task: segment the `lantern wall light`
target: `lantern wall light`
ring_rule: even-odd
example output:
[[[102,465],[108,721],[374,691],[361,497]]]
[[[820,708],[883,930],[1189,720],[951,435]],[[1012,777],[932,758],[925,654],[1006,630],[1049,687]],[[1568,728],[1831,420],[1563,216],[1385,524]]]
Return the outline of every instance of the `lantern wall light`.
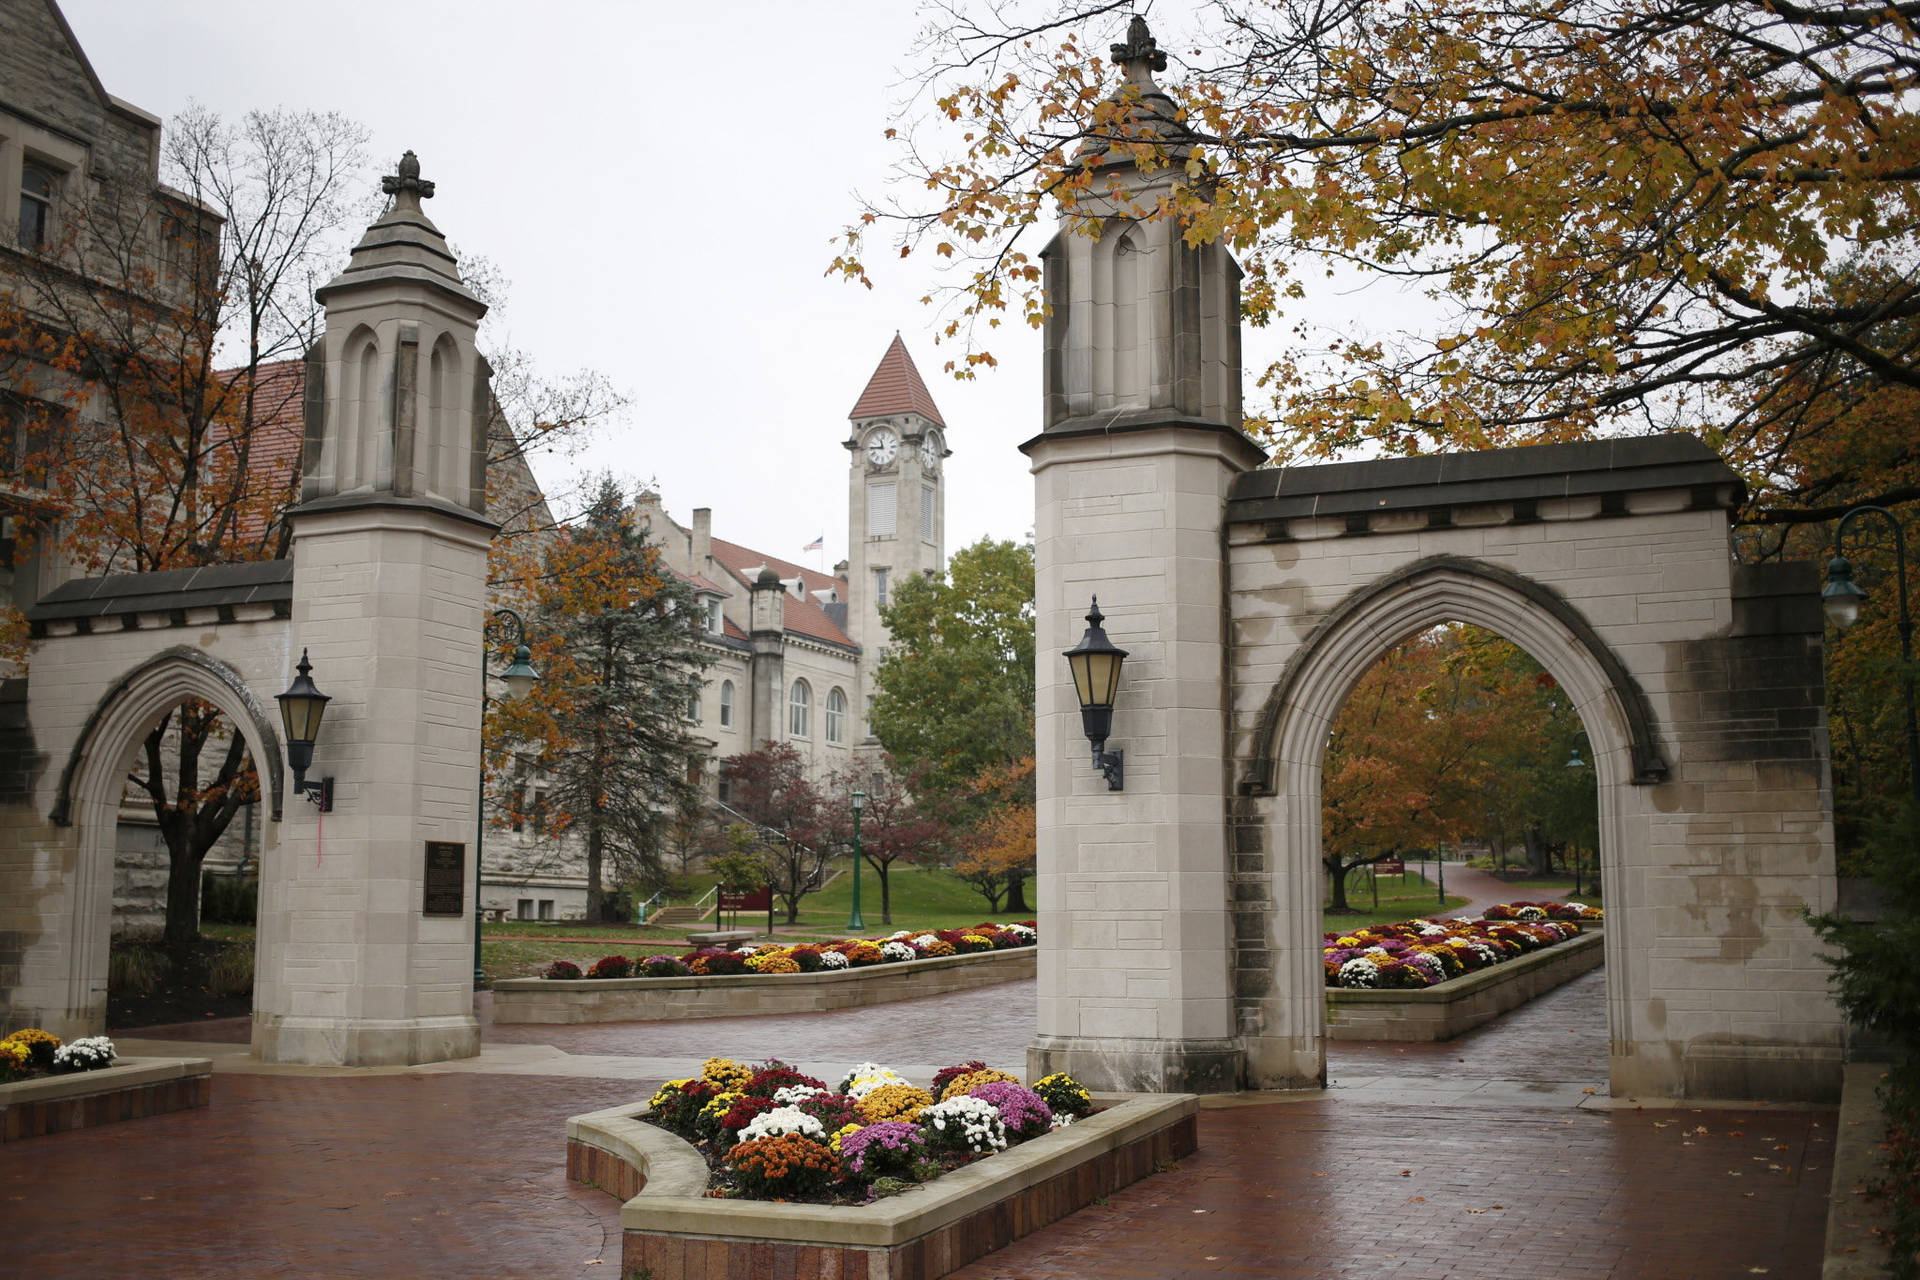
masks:
[[[333,809],[333,778],[329,776],[311,781],[305,780],[305,774],[312,762],[313,750],[327,703],[332,699],[317,689],[310,677],[311,667],[305,648],[296,669],[296,677],[288,690],[276,696],[287,741],[287,759],[294,773],[293,794],[304,795],[323,814]]]
[[[1065,653],[1082,715],[1084,731],[1091,745],[1093,767],[1106,778],[1110,790],[1122,790],[1124,779],[1124,751],[1118,750],[1108,752],[1105,748],[1111,732],[1113,708],[1121,671],[1127,652],[1113,645],[1102,628],[1103,619],[1095,596],[1087,618],[1089,625],[1079,644]]]

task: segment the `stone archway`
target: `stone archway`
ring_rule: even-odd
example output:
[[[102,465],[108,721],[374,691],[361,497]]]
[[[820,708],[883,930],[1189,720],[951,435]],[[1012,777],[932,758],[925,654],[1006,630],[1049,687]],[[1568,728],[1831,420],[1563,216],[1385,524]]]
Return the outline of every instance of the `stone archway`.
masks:
[[[1421,631],[1449,622],[1468,622],[1511,641],[1539,662],[1568,693],[1593,746],[1598,790],[1599,840],[1603,877],[1625,884],[1623,850],[1645,846],[1645,815],[1629,802],[1626,788],[1660,782],[1667,774],[1652,709],[1628,669],[1573,606],[1552,590],[1495,565],[1444,555],[1425,558],[1354,591],[1295,653],[1266,699],[1240,781],[1235,824],[1270,832],[1268,874],[1277,911],[1240,913],[1241,936],[1269,929],[1270,984],[1261,995],[1246,997],[1242,1021],[1262,1030],[1246,1037],[1247,1079],[1254,1087],[1325,1078],[1325,985],[1320,963],[1321,815],[1322,758],[1334,718],[1358,679],[1393,647]],[[1609,1021],[1615,1042],[1632,1041],[1631,924],[1638,917],[1632,903],[1613,896],[1608,903],[1620,926],[1606,934]],[[1259,975],[1242,966],[1242,991],[1260,986]]]
[[[138,665],[110,687],[88,717],[63,769],[52,821],[72,828],[75,873],[67,886],[73,951],[68,972],[68,1008],[89,1010],[91,1020],[104,1020],[117,827],[128,761],[142,738],[163,713],[192,697],[215,705],[245,740],[262,778],[262,790],[271,796],[271,818],[262,850],[262,867],[273,866],[274,830],[280,816],[281,754],[278,736],[242,674],[198,649],[177,645]]]

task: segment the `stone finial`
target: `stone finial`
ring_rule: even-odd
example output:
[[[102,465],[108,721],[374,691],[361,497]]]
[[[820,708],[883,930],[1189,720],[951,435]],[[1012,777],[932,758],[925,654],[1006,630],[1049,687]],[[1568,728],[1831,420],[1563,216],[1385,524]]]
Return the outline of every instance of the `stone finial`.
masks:
[[[1164,71],[1169,63],[1166,54],[1160,51],[1144,17],[1136,14],[1131,18],[1125,42],[1111,45],[1110,51],[1113,62],[1123,68],[1130,81],[1145,88],[1152,87],[1152,73]]]
[[[420,178],[421,167],[416,155],[412,150],[407,150],[399,162],[397,174],[385,176],[380,180],[383,192],[400,200],[411,200],[416,206],[419,200],[433,197],[435,189],[434,181]]]

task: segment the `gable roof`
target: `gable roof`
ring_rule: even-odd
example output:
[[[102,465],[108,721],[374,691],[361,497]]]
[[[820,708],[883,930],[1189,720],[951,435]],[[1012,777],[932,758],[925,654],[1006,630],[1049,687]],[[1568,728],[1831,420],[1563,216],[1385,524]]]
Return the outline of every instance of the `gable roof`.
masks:
[[[912,412],[918,413],[944,429],[945,424],[926,386],[905,347],[902,339],[897,332],[864,390],[849,415],[850,419],[857,420],[895,413]]]
[[[769,568],[784,581],[801,579],[803,592],[842,591],[846,584],[842,579],[714,537],[710,543],[711,556],[750,588],[753,574],[763,567]],[[858,647],[843,627],[837,623],[812,599],[798,599],[790,592],[783,592],[783,627],[790,632],[856,651]]]

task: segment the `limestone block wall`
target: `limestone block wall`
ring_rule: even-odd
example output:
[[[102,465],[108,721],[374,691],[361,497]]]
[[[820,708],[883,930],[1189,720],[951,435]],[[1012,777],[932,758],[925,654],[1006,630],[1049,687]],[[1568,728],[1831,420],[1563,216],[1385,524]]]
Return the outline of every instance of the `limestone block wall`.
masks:
[[[116,835],[126,765],[141,736],[164,711],[190,695],[214,701],[241,727],[257,760],[277,759],[281,748],[264,713],[292,676],[286,622],[269,603],[216,609],[138,613],[94,631],[71,622],[53,625],[37,647],[27,693],[27,743],[15,743],[23,788],[0,795],[0,1026],[38,1025],[63,1036],[99,1033],[104,1027],[108,943],[112,921]],[[262,863],[276,856],[278,823],[263,822]]]
[[[1228,484],[1256,453],[1236,431],[1174,426],[1133,432],[1040,438],[1028,445],[1036,478],[1038,916],[1043,943],[1039,960],[1039,1036],[1030,1054],[1031,1071],[1065,1069],[1102,1087],[1231,1089],[1236,1076],[1227,903],[1224,636],[1219,519]],[[1113,643],[1129,651],[1109,746],[1125,750],[1125,790],[1114,793],[1090,766],[1088,745],[1061,653],[1079,641],[1096,594]]]
[[[1594,746],[1600,790],[1602,863],[1608,889],[1607,955],[1614,1092],[1697,1097],[1824,1097],[1837,1080],[1842,1025],[1801,909],[1826,910],[1835,894],[1816,581],[1809,565],[1764,572],[1735,565],[1727,524],[1737,482],[1698,442],[1667,437],[1628,457],[1598,445],[1480,455],[1473,478],[1447,478],[1426,459],[1295,470],[1237,490],[1228,514],[1233,700],[1236,1009],[1255,1084],[1308,1080],[1322,1074],[1323,993],[1318,970],[1319,761],[1328,725],[1351,684],[1386,650],[1417,631],[1449,620],[1479,624],[1524,646],[1572,695]]]

